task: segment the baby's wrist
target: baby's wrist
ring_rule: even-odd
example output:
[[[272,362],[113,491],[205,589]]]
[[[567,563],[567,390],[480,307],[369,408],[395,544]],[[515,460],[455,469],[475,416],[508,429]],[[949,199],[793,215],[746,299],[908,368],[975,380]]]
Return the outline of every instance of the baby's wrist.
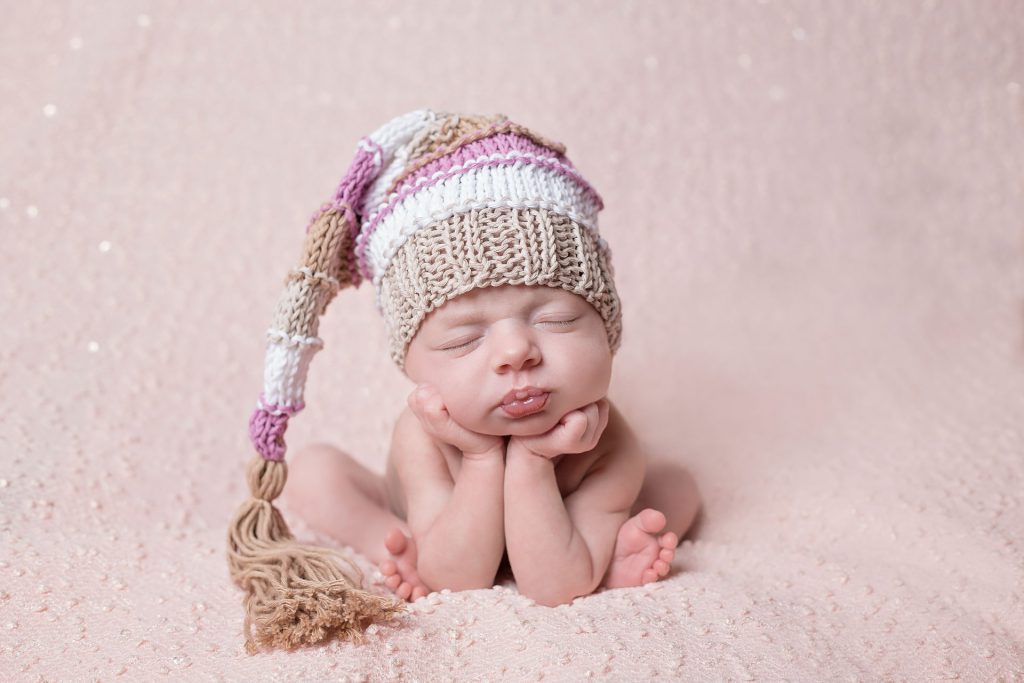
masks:
[[[492,446],[481,452],[462,451],[463,460],[488,462],[491,461],[500,461],[504,459],[506,450],[504,441]]]
[[[514,437],[511,437],[508,447],[508,458],[514,457],[520,459],[532,462],[540,462],[551,463],[550,457],[541,453],[538,453],[529,448],[526,444]]]

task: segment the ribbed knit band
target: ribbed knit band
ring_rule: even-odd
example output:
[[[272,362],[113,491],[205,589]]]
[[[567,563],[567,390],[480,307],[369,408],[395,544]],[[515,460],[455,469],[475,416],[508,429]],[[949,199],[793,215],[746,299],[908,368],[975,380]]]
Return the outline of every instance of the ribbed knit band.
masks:
[[[403,369],[407,347],[426,315],[446,302],[475,288],[515,284],[557,287],[584,297],[598,311],[605,323],[609,345],[614,354],[620,344],[621,313],[606,247],[598,243],[591,231],[563,215],[543,208],[501,208],[470,210],[429,225],[412,234],[392,258],[380,285],[380,301],[389,332],[391,357]]]

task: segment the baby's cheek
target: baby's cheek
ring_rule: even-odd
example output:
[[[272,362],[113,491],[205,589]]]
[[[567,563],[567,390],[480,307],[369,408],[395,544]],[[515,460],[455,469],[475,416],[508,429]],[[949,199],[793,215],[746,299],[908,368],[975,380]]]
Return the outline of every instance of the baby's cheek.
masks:
[[[482,417],[486,415],[487,401],[477,392],[467,391],[464,387],[456,385],[448,388],[446,399],[446,404],[453,419],[470,429],[470,425],[478,423]]]
[[[580,406],[597,400],[606,394],[611,379],[611,357],[606,345],[602,348],[594,343],[565,356],[564,363],[568,370],[566,374],[576,399]]]

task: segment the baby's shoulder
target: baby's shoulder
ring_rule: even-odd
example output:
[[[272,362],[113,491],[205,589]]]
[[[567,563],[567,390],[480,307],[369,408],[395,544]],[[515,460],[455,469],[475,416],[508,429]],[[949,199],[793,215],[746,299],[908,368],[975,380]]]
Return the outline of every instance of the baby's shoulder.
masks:
[[[410,407],[406,404],[402,409],[395,421],[393,432],[395,434],[406,434],[416,430],[422,433],[422,426]]]
[[[599,441],[607,448],[620,447],[631,445],[636,441],[635,436],[628,422],[621,412],[611,400],[607,399],[609,408],[608,421],[605,429]]]
[[[405,406],[396,419],[393,427],[391,441],[391,449],[392,457],[407,453],[432,451],[438,450],[434,441],[424,429],[420,421],[410,407]]]

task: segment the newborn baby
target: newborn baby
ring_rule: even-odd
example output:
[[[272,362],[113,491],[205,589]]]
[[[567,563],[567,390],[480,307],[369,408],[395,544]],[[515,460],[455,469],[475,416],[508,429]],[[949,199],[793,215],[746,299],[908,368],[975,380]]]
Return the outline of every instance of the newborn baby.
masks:
[[[461,590],[492,587],[505,553],[519,592],[545,605],[558,605],[598,589],[640,585],[666,575],[680,537],[689,527],[700,505],[695,485],[685,470],[666,466],[645,477],[645,456],[626,422],[606,397],[613,362],[601,316],[585,299],[562,289],[542,286],[507,285],[474,289],[448,302],[427,316],[408,347],[405,374],[418,385],[395,424],[385,478],[370,472],[346,454],[328,445],[310,446],[295,455],[286,492],[291,507],[317,529],[358,550],[380,566],[388,585],[402,598],[414,600],[435,589]]]
[[[309,219],[300,263],[289,272],[267,335],[263,388],[248,423],[255,454],[247,470],[250,498],[239,507],[229,527],[228,560],[233,580],[245,590],[247,648],[317,642],[336,633],[349,638],[367,623],[386,620],[404,607],[400,601],[364,591],[359,573],[345,570],[344,554],[295,541],[273,502],[281,494],[312,526],[372,558],[401,599],[417,599],[432,590],[490,588],[501,570],[510,570],[520,592],[547,606],[561,604],[602,587],[629,587],[663,577],[700,504],[693,481],[680,467],[650,464],[636,438],[607,397],[613,358],[622,342],[622,308],[614,281],[610,247],[597,228],[603,199],[567,157],[565,146],[501,115],[479,115],[421,109],[398,116],[361,139],[334,196]],[[318,335],[320,318],[339,291],[371,282],[393,361],[417,386],[396,421],[385,476],[381,478],[332,445],[309,446],[285,463],[287,422],[305,407],[304,388],[313,355],[326,344]]]

